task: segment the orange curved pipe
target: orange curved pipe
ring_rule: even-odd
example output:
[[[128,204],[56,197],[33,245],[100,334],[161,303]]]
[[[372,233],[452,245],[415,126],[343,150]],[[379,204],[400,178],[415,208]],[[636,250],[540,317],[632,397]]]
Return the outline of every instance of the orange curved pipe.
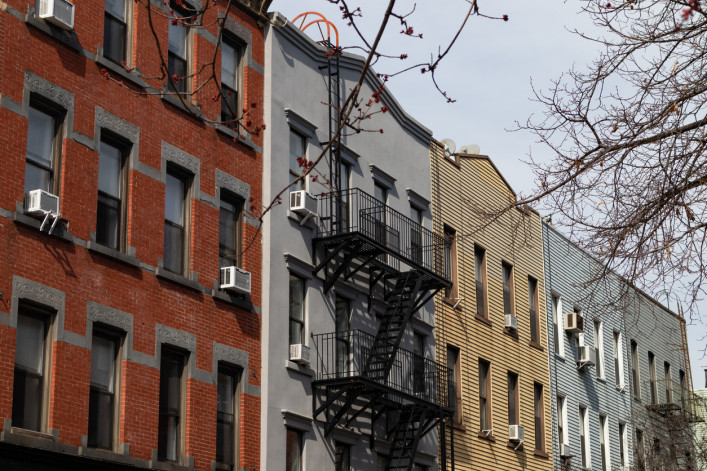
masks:
[[[339,42],[338,31],[334,24],[327,20],[321,13],[312,11],[308,11],[300,14],[295,17],[292,21],[293,25],[298,19],[303,18],[299,27],[300,30],[304,31],[310,26],[314,24],[323,23],[326,25],[326,29],[327,37],[322,39],[331,39],[331,30],[333,29],[335,36],[335,46],[339,47]],[[313,20],[306,24],[307,16],[311,14],[317,16],[320,18]],[[321,27],[320,30],[321,33]]]

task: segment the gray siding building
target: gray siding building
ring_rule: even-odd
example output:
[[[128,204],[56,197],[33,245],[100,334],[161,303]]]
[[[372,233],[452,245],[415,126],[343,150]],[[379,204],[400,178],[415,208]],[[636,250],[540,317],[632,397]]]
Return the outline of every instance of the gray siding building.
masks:
[[[555,469],[577,468],[592,469],[686,469],[691,462],[691,445],[688,438],[687,412],[684,399],[688,395],[685,364],[687,352],[680,333],[685,324],[678,316],[612,272],[604,275],[604,267],[595,259],[545,222],[543,228],[548,334],[551,382],[554,399],[552,406]]]
[[[347,128],[332,154],[299,182],[295,181],[323,151],[330,138],[330,83],[344,98],[355,85],[365,60],[350,54],[327,56],[327,50],[290,23],[267,27],[265,50],[265,131],[263,200],[266,204],[281,194],[282,204],[275,205],[263,221],[262,410],[261,456],[263,469],[386,469],[393,465],[426,469],[437,469],[437,430],[442,415],[450,413],[446,405],[447,367],[434,363],[434,310],[431,296],[447,284],[440,269],[442,245],[434,242],[430,209],[429,146],[431,132],[406,114],[371,69],[364,78],[360,98],[364,104],[378,92],[371,119],[362,121],[363,133]],[[316,198],[316,215],[309,217],[306,210],[291,210],[291,192],[305,190]],[[392,306],[391,298],[399,289],[412,299],[398,299],[402,305],[418,305],[402,317]],[[406,443],[400,424],[405,421],[416,424],[419,441]],[[388,324],[391,318],[401,321],[400,333]],[[381,340],[382,332],[390,335],[390,340]],[[276,13],[274,23],[283,23]]]

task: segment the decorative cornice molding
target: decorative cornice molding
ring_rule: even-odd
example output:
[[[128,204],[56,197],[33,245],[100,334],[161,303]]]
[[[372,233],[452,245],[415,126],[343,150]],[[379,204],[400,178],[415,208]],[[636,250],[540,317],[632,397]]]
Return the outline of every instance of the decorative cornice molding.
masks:
[[[72,113],[74,105],[74,95],[71,93],[41,77],[29,71],[25,71],[25,87],[32,93],[34,93],[49,99],[59,104],[67,110]]]
[[[195,175],[199,174],[200,164],[200,160],[193,156],[162,140],[162,156],[164,160],[175,163],[191,172]]]

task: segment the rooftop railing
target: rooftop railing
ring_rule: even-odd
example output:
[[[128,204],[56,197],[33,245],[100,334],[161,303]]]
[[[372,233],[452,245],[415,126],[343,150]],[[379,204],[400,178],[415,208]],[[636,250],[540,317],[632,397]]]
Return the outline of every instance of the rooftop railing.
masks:
[[[348,234],[359,234],[382,247],[390,256],[380,255],[379,260],[399,270],[401,260],[412,267],[421,267],[443,278],[450,279],[450,273],[445,273],[444,259],[444,238],[361,190],[357,188],[325,194],[320,198],[320,217],[322,224],[318,236],[323,238]]]
[[[399,347],[394,354],[394,362],[387,374],[383,375],[372,366],[375,336],[362,331],[352,330],[340,332],[313,335],[316,370],[316,381],[358,380],[366,381],[369,386],[379,387],[389,394],[389,399],[400,401],[405,396],[434,404],[443,408],[451,408],[455,403],[455,386],[451,370],[444,365]]]

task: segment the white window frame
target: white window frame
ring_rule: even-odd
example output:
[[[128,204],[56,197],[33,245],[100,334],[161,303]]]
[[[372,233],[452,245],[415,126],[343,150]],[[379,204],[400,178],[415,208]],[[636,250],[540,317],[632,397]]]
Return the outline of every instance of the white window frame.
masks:
[[[555,310],[554,316],[554,321],[557,325],[557,335],[554,341],[557,342],[558,347],[556,355],[564,358],[565,354],[564,343],[564,319],[562,307],[562,297],[559,295],[553,295],[552,300],[557,299],[556,307],[554,302],[552,302],[552,306]]]
[[[599,417],[600,435],[600,439],[603,439],[605,446],[605,461],[607,466],[607,470],[612,470],[611,462],[610,443],[609,424],[609,420],[608,415],[604,414],[600,414]]]
[[[620,464],[623,468],[623,466],[628,466],[628,453],[629,455],[627,430],[628,426],[625,422],[619,421],[619,438],[623,447],[624,453],[622,458],[620,454],[619,458],[621,462]]]
[[[562,439],[559,444],[569,445],[568,425],[567,416],[567,397],[562,395],[557,395],[557,405],[559,409],[557,413],[558,415],[558,421],[562,419],[563,429]],[[559,421],[558,423],[558,434],[559,432]]]
[[[600,320],[596,320],[593,322],[594,328],[594,342],[597,353],[597,377],[602,379],[606,379],[606,371],[604,357],[604,347],[603,322]]]
[[[625,388],[626,384],[624,373],[624,359],[623,338],[623,334],[619,331],[614,331],[614,358],[618,358],[618,372],[614,371],[616,376],[618,373],[619,384],[616,386],[620,388]]]
[[[583,433],[585,442],[584,451],[584,458],[585,464],[584,469],[591,469],[591,442],[590,437],[589,418],[588,407],[580,406],[579,410],[580,418],[580,426],[584,429],[580,431],[580,441]],[[582,451],[580,448],[580,452]]]

